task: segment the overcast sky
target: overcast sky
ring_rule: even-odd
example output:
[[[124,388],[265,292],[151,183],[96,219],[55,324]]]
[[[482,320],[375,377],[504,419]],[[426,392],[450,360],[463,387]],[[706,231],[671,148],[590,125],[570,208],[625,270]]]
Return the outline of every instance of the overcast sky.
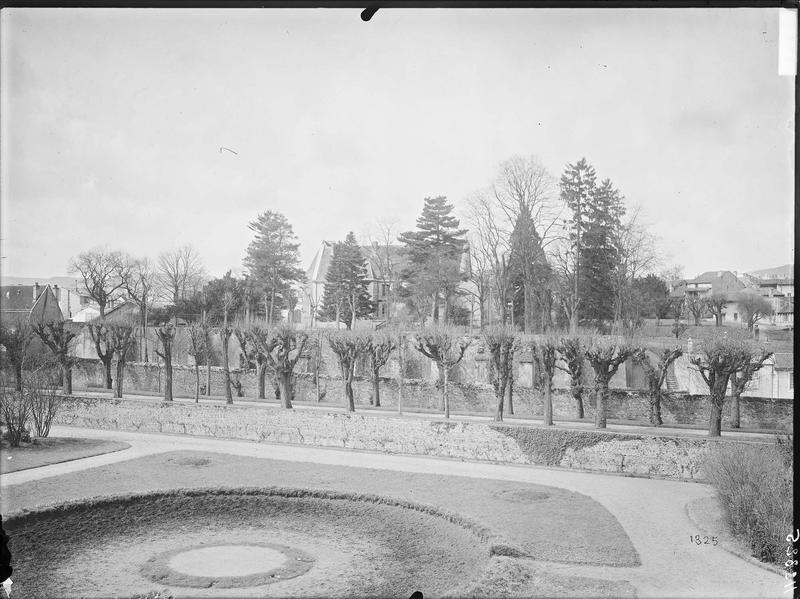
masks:
[[[665,266],[681,264],[687,276],[718,269],[748,271],[793,261],[794,77],[778,76],[778,9],[381,10],[366,24],[356,10],[6,9],[2,11],[2,266],[4,275],[46,277],[66,274],[69,257],[98,244],[154,257],[162,250],[193,243],[212,276],[239,269],[251,235],[247,223],[267,209],[283,212],[295,228],[306,267],[322,239],[341,240],[350,229],[362,235],[378,220],[395,220],[400,230],[412,228],[426,196],[445,195],[457,206],[492,179],[500,162],[515,154],[537,155],[554,176],[583,156],[643,211],[665,254]]]

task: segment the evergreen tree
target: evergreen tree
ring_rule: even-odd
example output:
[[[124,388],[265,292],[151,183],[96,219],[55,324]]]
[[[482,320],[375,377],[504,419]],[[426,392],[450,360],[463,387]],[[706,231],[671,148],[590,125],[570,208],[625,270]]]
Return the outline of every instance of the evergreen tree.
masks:
[[[552,273],[544,252],[541,239],[535,227],[530,210],[525,208],[517,217],[511,236],[510,268],[513,292],[514,315],[516,319],[523,316],[524,331],[529,332],[544,328],[549,320],[550,305],[548,281]],[[534,325],[534,317],[538,313],[540,322]]]
[[[570,270],[569,293],[573,316],[570,321],[576,324],[582,311],[584,293],[585,289],[585,274],[582,267],[582,249],[587,226],[587,215],[588,205],[596,187],[596,174],[594,168],[587,162],[585,158],[581,158],[576,164],[568,164],[561,178],[561,198],[572,213],[572,218],[569,222]]]
[[[278,320],[281,309],[290,309],[293,301],[292,286],[303,281],[305,277],[304,271],[299,266],[299,246],[292,228],[284,214],[272,211],[268,211],[259,215],[256,220],[250,223],[249,228],[256,233],[255,238],[248,247],[244,261],[244,265],[263,295],[264,307],[268,323]]]
[[[617,238],[621,225],[621,219],[625,212],[621,194],[614,187],[609,179],[605,179],[590,196],[586,214],[587,225],[581,248],[581,260],[586,278],[586,285],[583,306],[583,314],[585,318],[597,321],[611,320],[614,316],[614,272],[620,259]]]
[[[460,267],[462,255],[466,244],[465,238],[466,230],[459,228],[459,221],[451,213],[454,207],[446,202],[446,197],[441,196],[434,198],[426,198],[422,214],[417,220],[417,230],[400,234],[399,239],[404,245],[410,263],[401,273],[400,277],[402,284],[400,295],[424,319],[429,311],[434,322],[439,322],[439,305],[444,300],[445,313],[443,320],[447,320],[448,310],[457,291],[459,283],[464,279]]]
[[[366,262],[353,233],[349,232],[344,242],[334,244],[333,254],[326,276],[323,304],[320,311],[321,320],[343,322],[350,330],[353,326],[356,319],[368,317],[374,313],[375,306],[367,289],[368,285],[366,278]]]

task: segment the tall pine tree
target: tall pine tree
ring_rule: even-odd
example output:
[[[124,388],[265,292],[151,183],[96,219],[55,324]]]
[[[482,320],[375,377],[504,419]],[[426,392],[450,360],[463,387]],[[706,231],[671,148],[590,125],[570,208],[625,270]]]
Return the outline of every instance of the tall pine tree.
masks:
[[[400,296],[424,319],[429,313],[435,323],[440,319],[439,308],[442,303],[445,311],[442,320],[447,321],[449,310],[460,283],[464,278],[460,268],[465,242],[466,229],[459,229],[460,222],[452,214],[453,206],[448,204],[444,195],[433,198],[426,198],[422,214],[417,220],[417,229],[399,235],[399,241],[403,242],[410,263],[400,274],[401,283]]]
[[[255,238],[248,246],[244,263],[249,272],[249,276],[253,278],[263,297],[265,315],[269,323],[278,320],[281,309],[291,309],[293,298],[292,287],[305,279],[305,273],[299,266],[299,246],[292,228],[284,214],[272,211],[268,211],[259,215],[256,220],[250,223],[249,228],[256,233]]]
[[[530,209],[525,207],[517,216],[511,238],[510,270],[512,279],[514,312],[515,318],[524,317],[521,322],[525,331],[530,333],[544,328],[548,320],[550,308],[548,283],[551,271],[544,252],[541,239],[536,229]],[[539,318],[533,318],[538,314]]]
[[[355,319],[369,317],[375,312],[375,306],[368,291],[368,283],[366,279],[366,262],[353,233],[349,232],[344,242],[334,244],[333,253],[326,275],[323,301],[320,311],[320,319],[328,321],[343,322],[349,330],[354,327]]]

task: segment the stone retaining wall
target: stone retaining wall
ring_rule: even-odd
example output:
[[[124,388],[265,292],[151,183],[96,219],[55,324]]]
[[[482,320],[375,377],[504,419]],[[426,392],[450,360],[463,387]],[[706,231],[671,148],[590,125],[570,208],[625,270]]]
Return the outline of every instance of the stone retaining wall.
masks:
[[[744,397],[740,409],[741,427],[746,429],[791,430],[793,419],[793,400]],[[665,425],[707,425],[710,413],[709,402],[705,396],[677,393],[665,395],[662,405],[662,417]],[[490,385],[472,382],[455,382],[450,387],[450,410],[492,414],[497,406]],[[608,404],[608,419],[648,422],[649,409],[645,391],[619,389],[611,389],[611,399]],[[132,394],[139,392],[161,393],[164,373],[158,365],[134,363],[126,366],[123,390]],[[409,379],[404,382],[403,407],[409,409],[440,409],[440,391],[435,380]],[[515,385],[514,393],[515,414],[539,417],[543,415],[543,397],[541,392],[529,386]],[[103,367],[96,361],[80,361],[73,374],[73,390],[78,391],[104,387]],[[195,389],[195,369],[187,367],[173,367],[173,391],[176,396],[193,397]],[[324,404],[337,407],[345,404],[342,381],[327,375],[319,378]],[[575,402],[566,389],[556,389],[553,394],[554,419],[574,419],[576,414]],[[301,373],[296,376],[296,399],[316,402],[316,390],[312,374]],[[381,404],[387,407],[398,407],[398,380],[393,378],[384,378],[381,383]],[[232,377],[241,383],[244,397],[257,398],[257,381],[254,371],[234,371]],[[355,405],[370,405],[373,393],[372,382],[363,378],[354,380]],[[221,395],[224,382],[222,368],[212,367],[212,394]],[[585,417],[594,419],[594,393],[588,390],[584,395]],[[723,411],[723,427],[730,423],[730,402],[726,402]],[[201,370],[201,385],[206,385],[206,374],[204,366]],[[274,394],[269,378],[266,395]]]
[[[613,433],[600,431],[523,426],[511,424],[429,420],[422,418],[403,418],[390,415],[354,414],[304,410],[285,410],[270,406],[237,406],[164,402],[140,400],[71,397],[66,398],[55,422],[62,425],[118,430],[184,434],[325,447],[334,447],[518,464],[532,464],[690,480],[702,479],[702,457],[712,443],[732,443],[737,441]]]

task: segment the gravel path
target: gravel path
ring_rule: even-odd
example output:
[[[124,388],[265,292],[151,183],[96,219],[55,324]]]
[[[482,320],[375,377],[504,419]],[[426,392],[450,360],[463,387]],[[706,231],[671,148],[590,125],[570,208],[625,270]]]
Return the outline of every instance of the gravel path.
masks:
[[[585,494],[599,502],[616,517],[629,536],[642,561],[641,567],[621,568],[547,563],[545,567],[553,572],[614,580],[627,579],[634,585],[639,597],[785,597],[782,576],[733,555],[720,546],[694,545],[689,537],[701,533],[687,517],[685,506],[691,501],[712,495],[712,488],[702,484],[585,473],[539,467],[466,462],[437,458],[391,455],[348,450],[328,449],[171,435],[164,435],[54,426],[52,435],[107,439],[129,443],[132,448],[114,453],[2,475],[0,484],[3,488],[39,479],[169,451],[182,450],[208,451],[250,457],[399,471],[493,479],[554,486]]]

